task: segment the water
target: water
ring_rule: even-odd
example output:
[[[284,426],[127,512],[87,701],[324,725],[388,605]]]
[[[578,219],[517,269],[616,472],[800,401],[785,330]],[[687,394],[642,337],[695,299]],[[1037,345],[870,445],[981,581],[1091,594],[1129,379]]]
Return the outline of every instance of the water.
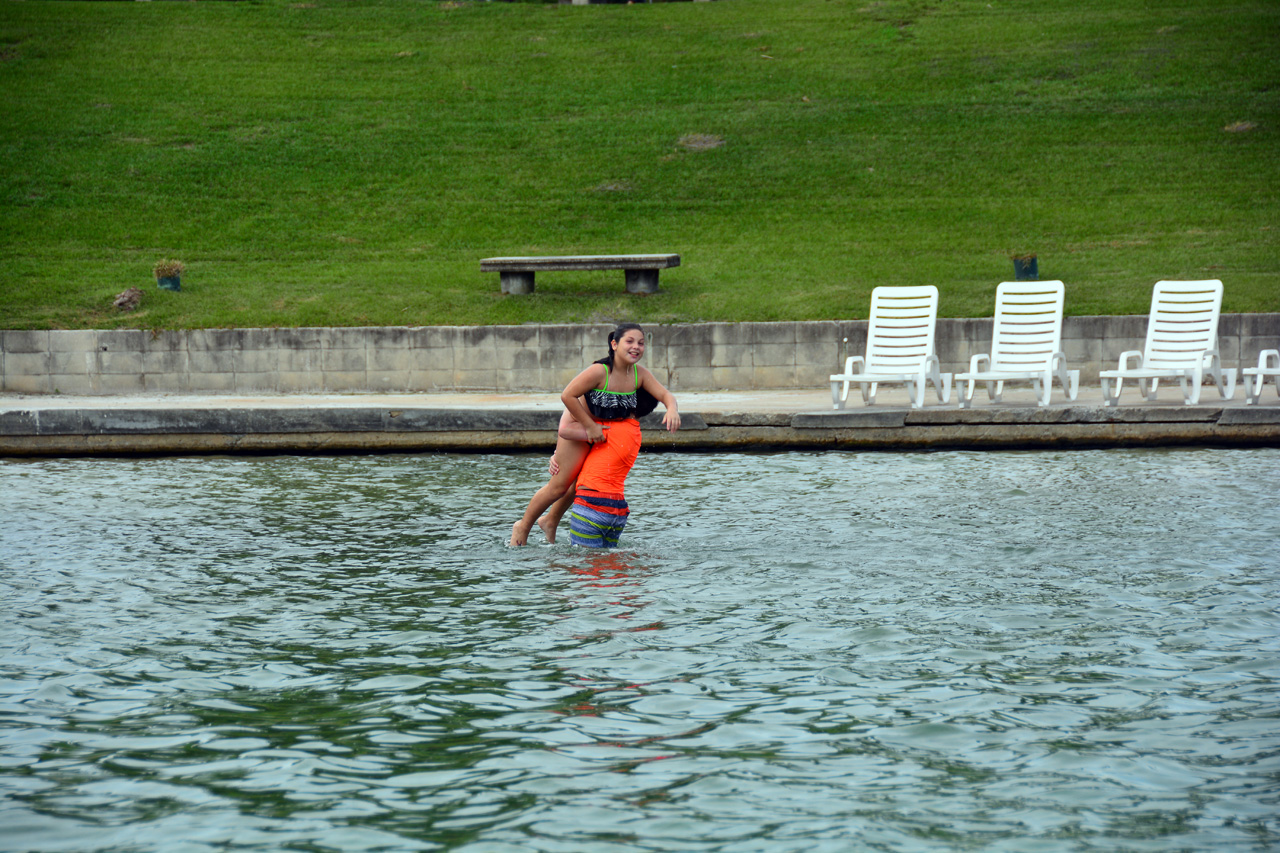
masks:
[[[628,490],[634,513],[619,552],[596,555],[563,545],[505,548],[510,522],[538,483],[543,458],[486,456],[5,461],[0,475],[0,849],[32,851],[389,850],[544,851],[1280,850],[1280,532],[1280,450],[1148,450],[1044,453],[643,455]]]

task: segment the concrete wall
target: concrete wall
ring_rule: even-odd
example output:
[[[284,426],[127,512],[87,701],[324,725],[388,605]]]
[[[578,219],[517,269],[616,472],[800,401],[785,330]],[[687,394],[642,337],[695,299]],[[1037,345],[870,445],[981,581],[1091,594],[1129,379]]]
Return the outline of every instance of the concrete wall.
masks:
[[[119,394],[299,393],[559,390],[587,363],[605,355],[609,325],[533,325],[481,327],[397,327],[146,331],[142,330],[0,331],[0,393],[112,395]],[[812,322],[679,324],[646,326],[650,346],[644,362],[675,390],[820,388],[841,365],[844,337],[851,355],[865,350],[866,321],[820,321]],[[1146,316],[1066,317],[1062,346],[1072,368],[1080,368],[1082,384],[1096,383],[1098,370],[1116,366],[1121,351],[1143,348]],[[1220,322],[1219,348],[1226,366],[1253,366],[1259,349],[1280,347],[1280,314],[1223,315]],[[967,370],[969,355],[989,349],[992,320],[988,319],[939,319],[937,349],[945,372]]]

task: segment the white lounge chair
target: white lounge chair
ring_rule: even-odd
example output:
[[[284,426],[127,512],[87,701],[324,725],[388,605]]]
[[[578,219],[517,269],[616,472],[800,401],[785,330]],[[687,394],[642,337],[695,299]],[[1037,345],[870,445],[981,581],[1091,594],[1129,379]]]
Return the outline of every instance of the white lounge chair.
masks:
[[[873,404],[880,383],[905,383],[912,408],[923,407],[927,381],[933,383],[940,401],[945,403],[949,400],[952,374],[939,372],[939,361],[934,351],[934,345],[938,300],[938,288],[931,286],[879,287],[873,288],[865,359],[861,356],[848,356],[843,373],[830,375],[834,409],[844,409],[851,382],[860,384],[864,403]]]
[[[1221,368],[1217,334],[1223,288],[1220,280],[1198,281],[1159,281],[1154,287],[1144,351],[1126,351],[1120,355],[1118,369],[1099,372],[1105,406],[1117,406],[1124,379],[1135,379],[1146,399],[1155,401],[1159,379],[1176,379],[1180,382],[1186,406],[1198,404],[1202,380],[1206,374],[1212,378],[1223,400],[1232,399],[1237,370]]]
[[[1246,398],[1246,404],[1255,404],[1259,402],[1267,377],[1273,377],[1278,396],[1280,393],[1280,350],[1272,349],[1260,351],[1257,367],[1243,369],[1243,381]]]
[[[991,353],[971,355],[968,372],[955,375],[957,399],[961,408],[969,408],[972,404],[976,382],[985,382],[990,400],[1000,403],[1005,381],[1031,381],[1040,406],[1048,406],[1051,399],[1052,378],[1056,376],[1067,399],[1074,402],[1078,394],[1079,370],[1068,370],[1065,356],[1061,350],[1064,296],[1064,284],[1060,281],[1002,282],[997,288]]]

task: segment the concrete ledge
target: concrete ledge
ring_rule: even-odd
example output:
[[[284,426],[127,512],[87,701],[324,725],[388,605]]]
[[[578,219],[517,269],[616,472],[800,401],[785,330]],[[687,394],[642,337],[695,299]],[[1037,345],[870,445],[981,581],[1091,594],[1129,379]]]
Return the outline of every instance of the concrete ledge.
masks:
[[[1232,426],[1246,424],[1264,424],[1269,425],[1280,424],[1280,407],[1274,406],[1252,406],[1254,407],[1226,409],[1219,420],[1219,424],[1225,426]]]
[[[81,406],[12,408],[0,411],[0,457],[252,453],[507,452],[548,452],[555,446],[559,409],[528,409],[352,405],[309,406],[271,405],[225,407],[208,406],[101,407]],[[895,408],[833,412],[682,413],[682,429],[675,434],[664,431],[659,413],[644,418],[646,452],[807,449],[886,450],[1085,448],[1128,446],[1280,446],[1280,407],[1241,408],[1152,406],[1135,410],[1073,406],[1056,409],[922,410]]]
[[[1055,425],[1093,423],[1211,423],[1217,421],[1224,410],[1220,407],[1168,405],[1137,408],[1117,408],[1073,406],[1037,408],[1002,408],[998,407],[967,409],[924,409],[907,411],[905,419],[907,425],[924,426],[975,424],[1008,425]]]
[[[694,413],[681,413],[681,431],[705,431],[710,427],[701,415]],[[655,413],[640,419],[639,423],[644,431],[653,431],[666,432],[663,422],[663,414]]]
[[[131,436],[245,435],[264,434],[284,435],[334,433],[428,433],[435,432],[478,433],[551,433],[553,445],[560,414],[550,411],[520,411],[476,409],[391,409],[368,407],[317,408],[254,408],[170,409],[56,409],[0,411],[0,437]],[[699,414],[683,414],[681,431],[705,431],[709,427]],[[665,431],[660,413],[641,419],[642,430]]]
[[[766,427],[779,428],[792,426],[794,416],[790,414],[774,413],[707,412],[702,412],[701,418],[708,428],[715,427]],[[682,414],[682,421],[689,416]],[[682,425],[682,430],[686,428]]]
[[[897,428],[905,426],[907,410],[843,410],[830,412],[798,414],[792,418],[791,427],[798,429],[821,429],[832,430]]]

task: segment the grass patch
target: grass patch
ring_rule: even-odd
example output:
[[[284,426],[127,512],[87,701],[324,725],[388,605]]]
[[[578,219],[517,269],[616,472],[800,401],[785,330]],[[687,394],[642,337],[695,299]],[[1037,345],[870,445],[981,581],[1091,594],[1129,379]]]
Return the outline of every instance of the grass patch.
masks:
[[[864,316],[874,285],[937,283],[944,316],[989,315],[997,282],[1013,277],[1010,254],[1037,252],[1042,277],[1066,281],[1068,314],[1144,314],[1158,278],[1222,278],[1226,311],[1280,311],[1280,3],[1189,0],[1171,7],[1137,0],[1045,4],[1034,0],[764,0],[592,6],[385,0],[125,3],[0,3],[0,328],[492,324],[627,319],[660,322],[832,319]],[[669,252],[683,255],[656,296],[624,297],[621,272],[542,274],[532,297],[504,297],[477,261],[491,255]],[[161,257],[185,261],[182,293],[158,291],[150,271]],[[139,311],[122,315],[111,301],[130,285],[145,290]]]

